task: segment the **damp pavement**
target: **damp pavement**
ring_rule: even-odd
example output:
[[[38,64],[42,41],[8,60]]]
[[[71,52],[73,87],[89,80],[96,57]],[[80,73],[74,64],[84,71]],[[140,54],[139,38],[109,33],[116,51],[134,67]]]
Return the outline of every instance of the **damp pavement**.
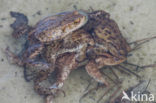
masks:
[[[33,82],[26,82],[23,77],[23,68],[10,64],[7,60],[5,55],[3,51],[8,45],[12,51],[18,54],[22,48],[23,40],[16,40],[12,38],[11,34],[13,30],[10,26],[14,21],[15,19],[10,16],[10,11],[14,11],[23,13],[28,17],[29,21],[29,25],[33,26],[39,20],[49,15],[65,11],[69,11],[77,9],[88,10],[92,8],[95,10],[104,10],[110,13],[112,19],[113,19],[117,22],[122,33],[129,43],[130,42],[144,38],[151,37],[156,35],[156,0],[93,0],[32,0],[0,0],[0,103],[12,103],[10,102],[19,103],[44,103],[44,98],[36,93],[33,88]],[[80,69],[73,71],[65,82],[63,89],[66,93],[65,98],[61,93],[54,99],[54,103],[79,103],[79,98],[83,95],[86,88],[89,82],[92,81],[90,88],[96,87],[96,82],[89,77],[84,68],[80,68]],[[141,46],[141,48],[131,53],[133,55],[128,58],[128,62],[133,63],[139,65],[146,65],[156,63],[156,40],[153,40]],[[154,94],[156,99],[156,68],[147,68],[147,69],[136,72],[142,77],[140,78],[146,81],[151,80],[150,84],[147,89],[153,94]],[[129,76],[123,73],[119,73],[118,70],[114,70],[119,74],[119,79],[123,81],[122,85],[122,89],[124,89],[134,85],[138,83],[139,79],[138,79],[133,75]],[[81,101],[84,103],[95,103],[105,91],[105,87],[99,91],[91,93]],[[106,95],[101,102],[110,99]],[[128,66],[131,71],[135,69],[129,66]],[[107,68],[104,72],[111,72]],[[110,76],[113,77],[114,76],[110,73]]]

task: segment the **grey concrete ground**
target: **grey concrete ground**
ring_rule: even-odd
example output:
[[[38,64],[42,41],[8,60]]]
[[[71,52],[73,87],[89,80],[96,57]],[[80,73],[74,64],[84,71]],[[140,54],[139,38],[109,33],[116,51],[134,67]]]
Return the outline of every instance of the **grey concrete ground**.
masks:
[[[10,11],[17,11],[23,13],[28,17],[30,25],[34,25],[38,20],[51,14],[57,13],[63,11],[74,10],[74,8],[87,10],[91,7],[96,10],[104,10],[110,13],[112,18],[117,22],[124,36],[129,42],[147,37],[150,37],[156,35],[156,0],[0,0],[0,49],[4,49],[8,46],[10,46],[12,51],[16,53],[20,51],[21,47],[21,42],[13,39],[11,35],[12,30],[9,25],[15,20],[9,14]],[[38,94],[34,92],[33,87],[33,83],[28,83],[24,80],[23,75],[23,68],[17,67],[19,66],[12,65],[8,62],[4,53],[0,50],[0,103],[43,103],[44,101],[43,97],[39,96]],[[87,81],[91,79],[86,72],[82,69],[76,70],[72,72],[68,79],[65,83],[63,90],[67,93],[65,98],[61,93],[56,99],[55,97],[54,103],[78,103],[80,97],[85,92],[83,92],[88,85]],[[145,65],[149,64],[156,63],[156,39],[150,42],[143,45],[142,48],[132,53],[133,55],[127,59],[128,61],[139,65]],[[149,68],[145,70],[137,73],[141,75],[144,80],[149,80],[151,77],[151,82],[148,88],[151,93],[155,94],[155,100],[156,98],[156,68]],[[133,76],[128,76],[123,74],[119,77],[124,80],[123,85],[123,89],[133,85],[139,81]],[[97,100],[100,96],[99,91],[89,96],[84,99],[85,103],[95,103],[94,99]],[[40,12],[40,15],[35,13]],[[95,84],[95,82],[92,83]]]

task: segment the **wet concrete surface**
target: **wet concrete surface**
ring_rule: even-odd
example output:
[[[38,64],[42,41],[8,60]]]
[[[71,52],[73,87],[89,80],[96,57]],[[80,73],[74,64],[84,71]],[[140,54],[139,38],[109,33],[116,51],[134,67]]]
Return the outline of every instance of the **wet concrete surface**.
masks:
[[[10,102],[19,103],[43,103],[44,101],[43,97],[39,95],[34,91],[32,82],[27,83],[23,77],[23,68],[10,64],[7,60],[5,55],[2,50],[9,46],[12,51],[16,53],[20,52],[21,48],[22,40],[16,40],[11,36],[12,30],[10,26],[15,19],[10,16],[10,11],[14,11],[24,13],[28,17],[29,21],[29,25],[34,25],[39,20],[49,15],[64,11],[79,9],[87,10],[91,7],[96,10],[104,10],[110,13],[112,19],[114,19],[118,24],[123,35],[127,40],[129,42],[148,37],[156,36],[156,1],[154,0],[95,0],[97,1],[89,0],[30,0],[9,0],[11,1],[4,0],[0,0],[0,46],[1,50],[0,51],[0,103],[12,103]],[[54,103],[79,103],[79,99],[84,93],[84,91],[88,84],[88,81],[91,81],[91,79],[83,68],[78,70],[73,71],[65,83],[63,89],[67,93],[65,98],[61,93],[54,99]],[[156,63],[156,40],[153,40],[143,45],[140,49],[139,49],[131,53],[133,54],[128,58],[128,62],[140,65],[146,65]],[[141,75],[141,79],[148,81],[150,79],[152,79],[148,88],[149,91],[156,96],[156,68],[148,68],[137,73]],[[128,76],[123,73],[117,73],[122,81],[123,79],[122,89],[127,88],[134,85],[138,83],[139,79],[137,79],[134,75]],[[101,95],[106,89],[101,89],[100,91],[94,92],[82,100],[85,103],[95,103]],[[90,88],[95,87],[96,82],[94,80]],[[108,99],[107,95],[101,102]],[[109,72],[109,69],[103,71],[105,72]]]

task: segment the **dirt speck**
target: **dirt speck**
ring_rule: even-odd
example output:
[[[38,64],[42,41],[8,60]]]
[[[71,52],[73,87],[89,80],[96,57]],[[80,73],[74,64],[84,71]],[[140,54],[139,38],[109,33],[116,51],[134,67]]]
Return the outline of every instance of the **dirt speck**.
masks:
[[[130,24],[133,25],[135,23],[132,21],[130,21]]]
[[[129,11],[133,11],[134,9],[131,5],[129,8]]]
[[[39,11],[35,14],[40,15],[41,15],[41,11]]]
[[[2,21],[6,20],[6,18],[1,18]]]
[[[125,26],[122,26],[123,29],[125,29]]]
[[[75,5],[73,5],[73,7],[76,11],[77,10],[77,6]]]
[[[2,62],[5,60],[2,58],[1,61]]]
[[[2,26],[4,25],[0,25],[0,28],[4,27]]]

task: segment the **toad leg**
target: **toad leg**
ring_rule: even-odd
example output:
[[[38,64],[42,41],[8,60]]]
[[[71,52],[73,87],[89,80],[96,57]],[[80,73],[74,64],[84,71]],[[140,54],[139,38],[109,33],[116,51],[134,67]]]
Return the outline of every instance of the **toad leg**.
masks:
[[[18,38],[22,36],[23,35],[27,34],[30,30],[31,27],[28,25],[28,19],[24,14],[16,12],[10,12],[10,15],[16,19],[13,24],[10,25],[12,29],[13,27],[14,30],[12,34],[13,37]]]
[[[89,62],[86,66],[85,68],[89,75],[95,79],[96,81],[106,85],[107,87],[109,85],[105,79],[102,75],[99,69],[100,69],[99,66],[95,61],[92,60],[90,61]]]
[[[56,63],[56,66],[58,67],[56,67],[58,71],[57,72],[57,76],[56,81],[52,86],[47,88],[48,87],[44,87],[39,84],[44,80],[45,80],[46,77],[44,77],[44,78],[37,81],[35,81],[35,90],[40,94],[47,95],[51,95],[55,93],[57,93],[55,92],[63,86],[63,83],[67,78],[71,71],[77,67],[77,63],[75,58],[75,54],[74,53],[72,54],[67,54],[69,53],[65,54],[63,57],[62,55],[60,59],[59,57]]]
[[[8,60],[10,62],[13,64],[17,64],[19,66],[23,66],[23,62],[21,61],[19,57],[12,52],[10,50],[8,46],[4,51],[4,53],[5,53]]]
[[[100,56],[101,57],[97,57],[94,62],[92,59],[86,66],[86,69],[89,75],[95,79],[97,81],[106,85],[107,87],[108,85],[108,84],[104,78],[103,78],[101,73],[100,73],[99,69],[105,66],[106,65],[116,65],[121,63],[125,61],[127,59],[125,58],[124,57],[119,59],[120,58],[112,57],[108,58]]]
[[[22,60],[23,63],[30,67],[35,67],[39,70],[52,68],[50,67],[54,66],[55,60],[55,58],[54,58],[52,63],[49,64],[45,61],[37,61],[36,58],[39,54],[41,54],[44,47],[44,45],[40,44],[36,45],[34,45],[30,47],[23,53]]]
[[[109,58],[104,57],[100,56],[102,57],[97,57],[95,60],[95,62],[99,64],[100,68],[104,66],[105,65],[109,65],[107,66],[111,65],[109,66],[117,65],[125,61],[126,59],[126,57],[121,57],[119,58],[110,56]]]
[[[49,75],[48,70],[46,71],[40,71],[37,75],[35,80],[34,81],[34,88],[39,94],[43,94],[43,95],[48,94],[52,94],[54,93],[49,91],[51,90],[48,88],[46,88],[42,87],[40,83],[48,78]]]
[[[23,62],[26,63],[28,63],[34,60],[42,51],[44,47],[44,45],[42,44],[35,44],[26,49],[22,55],[22,57],[21,57]]]
[[[22,54],[23,55],[18,56],[9,50],[9,48],[6,48],[5,53],[7,57],[9,60],[10,61],[14,64],[16,64],[20,66],[23,66],[24,64],[29,65],[35,66],[36,64],[37,66],[41,63],[38,62],[34,63],[36,57],[41,53],[43,49],[43,45],[41,44],[37,44],[39,45],[34,45],[25,50]],[[43,65],[46,63],[41,64]]]
[[[106,81],[102,76],[99,70],[101,68],[107,65],[115,65],[124,61],[126,59],[124,58],[120,59],[115,57],[112,57],[110,54],[109,58],[107,57],[106,59],[106,56],[100,56],[96,58],[95,59],[95,60],[88,61],[90,62],[86,65],[86,69],[89,75],[95,79],[97,81],[106,85],[107,86],[109,85]],[[117,89],[117,90],[113,92],[113,95],[111,97],[115,96],[117,93],[119,89],[120,91],[121,87],[120,87],[118,88]],[[114,85],[113,88],[112,87],[107,89],[107,90],[104,94],[103,96],[107,94],[109,91],[114,88]],[[98,103],[100,100],[99,98]],[[94,89],[93,87],[92,91]],[[87,94],[89,93],[88,91]],[[115,102],[110,102],[113,103]]]
[[[67,54],[69,53],[66,54],[62,57],[58,59],[58,61],[56,63],[58,72],[57,76],[56,83],[53,83],[55,84],[50,87],[53,88],[61,88],[63,85],[63,83],[67,78],[71,71],[77,67],[78,65],[77,60],[76,62],[76,57],[74,53],[70,54],[71,53]]]
[[[14,53],[9,50],[9,48],[6,48],[5,53],[7,56],[7,57],[11,63],[16,64],[19,66],[23,66],[26,67],[24,71],[24,75],[26,80],[29,81],[28,77],[29,78],[31,76],[33,76],[33,74],[29,75],[27,72],[26,68],[28,67],[28,68],[30,67],[35,70],[36,74],[37,73],[40,71],[44,70],[48,70],[49,68],[53,68],[49,71],[53,71],[54,67],[53,67],[55,62],[55,59],[53,63],[50,63],[50,64],[45,61],[39,61],[35,60],[36,56],[38,56],[41,52],[43,48],[43,45],[35,45],[33,46],[32,46],[26,50],[22,53],[22,56],[18,56],[14,54]]]

